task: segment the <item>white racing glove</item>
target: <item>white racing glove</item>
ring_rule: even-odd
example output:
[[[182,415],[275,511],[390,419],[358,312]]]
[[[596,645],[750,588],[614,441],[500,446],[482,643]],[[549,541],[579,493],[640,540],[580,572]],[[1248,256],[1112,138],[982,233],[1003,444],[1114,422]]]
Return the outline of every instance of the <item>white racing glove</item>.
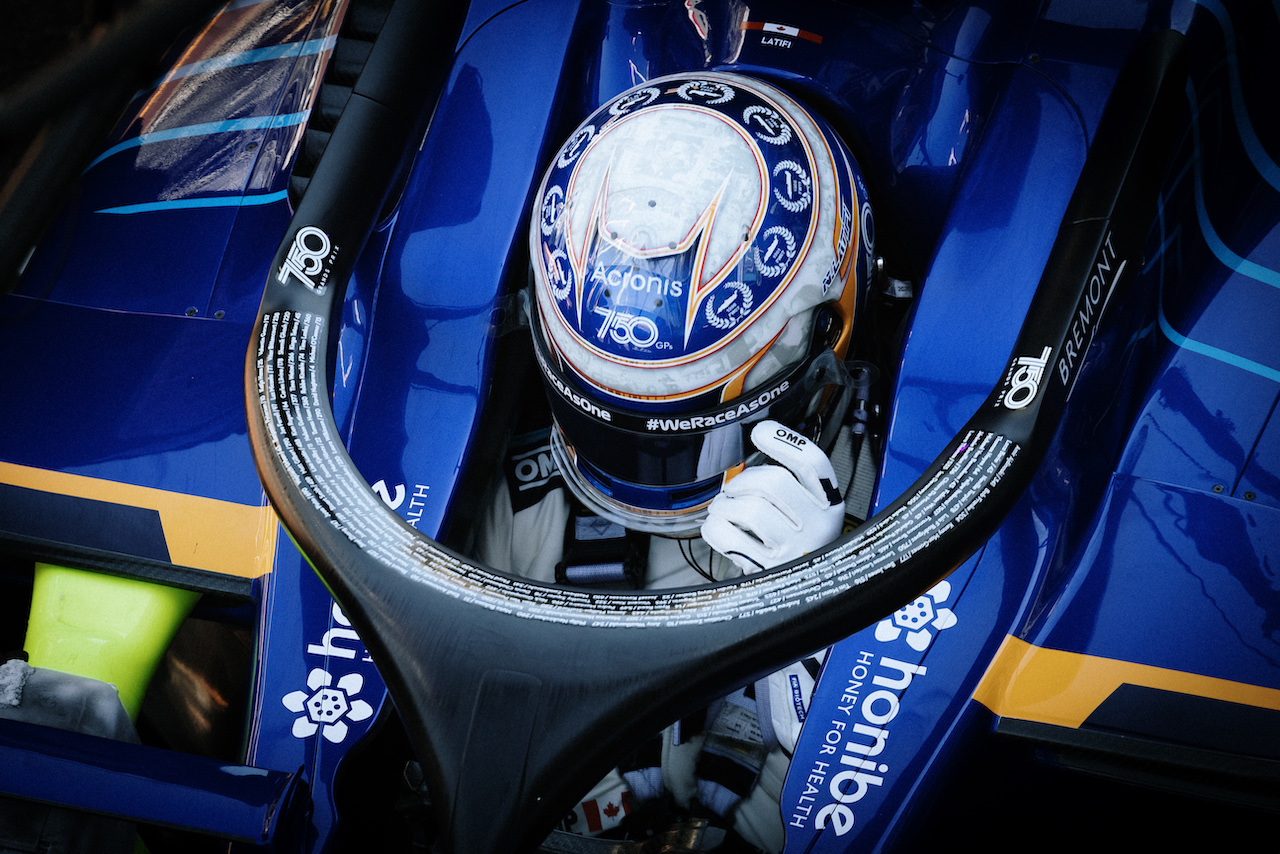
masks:
[[[781,465],[768,464],[750,467],[734,477],[709,505],[708,516],[701,528],[702,537],[713,549],[728,557],[748,574],[789,562],[831,542],[840,533],[845,513],[832,463],[817,444],[775,421],[765,420],[754,426],[750,438],[759,450]]]

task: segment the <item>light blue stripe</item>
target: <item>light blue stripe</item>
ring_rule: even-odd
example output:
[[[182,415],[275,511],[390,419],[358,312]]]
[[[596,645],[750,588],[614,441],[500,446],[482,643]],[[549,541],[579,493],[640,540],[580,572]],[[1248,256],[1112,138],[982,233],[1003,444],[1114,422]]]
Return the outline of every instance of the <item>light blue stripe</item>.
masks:
[[[1218,0],[1193,0],[1213,14],[1221,27],[1227,50],[1229,85],[1232,107],[1242,142],[1250,159],[1260,174],[1273,188],[1280,190],[1280,169],[1266,151],[1256,134],[1248,114],[1241,85],[1234,29],[1228,13]],[[1276,6],[1280,15],[1280,5]]]
[[[1280,288],[1280,273],[1242,257],[1229,248],[1216,232],[1209,218],[1203,194],[1203,169],[1199,125],[1199,110],[1193,86],[1189,81],[1186,90],[1192,114],[1191,126],[1193,138],[1194,191],[1198,221],[1206,243],[1214,254],[1223,265],[1243,275],[1270,286]]]
[[[1165,316],[1163,305],[1163,294],[1161,289],[1158,310],[1160,327],[1168,339],[1180,348],[1194,352],[1276,382],[1280,383],[1280,371],[1241,356],[1184,336],[1173,328]]]
[[[336,43],[336,34],[323,38],[284,44],[228,54],[176,67],[161,78],[162,83],[184,78],[192,75],[217,71],[234,67],[292,57],[297,57],[316,54],[332,49]]]
[[[309,110],[276,116],[266,116],[202,123],[146,133],[123,141],[106,150],[92,161],[87,168],[91,168],[106,159],[118,153],[152,143],[212,134],[277,128],[297,125],[306,121],[309,115]]]
[[[186,198],[111,207],[98,210],[94,213],[117,214],[131,214],[180,209],[255,206],[269,204],[285,200],[288,195],[288,191],[280,191],[275,193],[245,196]]]

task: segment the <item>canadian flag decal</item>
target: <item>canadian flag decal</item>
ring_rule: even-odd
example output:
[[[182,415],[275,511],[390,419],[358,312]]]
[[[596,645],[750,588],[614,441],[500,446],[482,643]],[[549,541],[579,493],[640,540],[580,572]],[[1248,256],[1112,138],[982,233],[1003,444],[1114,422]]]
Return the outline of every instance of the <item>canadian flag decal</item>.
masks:
[[[631,800],[629,790],[618,793],[610,793],[621,796],[592,799],[581,803],[578,808],[585,822],[587,832],[596,833],[613,828],[619,824],[631,810]]]

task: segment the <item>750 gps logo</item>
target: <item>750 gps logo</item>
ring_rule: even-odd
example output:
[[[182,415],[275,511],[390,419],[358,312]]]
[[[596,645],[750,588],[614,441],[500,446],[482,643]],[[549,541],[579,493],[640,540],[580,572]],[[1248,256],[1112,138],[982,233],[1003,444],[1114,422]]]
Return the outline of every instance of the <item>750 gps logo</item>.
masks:
[[[286,257],[277,275],[277,280],[282,284],[288,284],[292,277],[317,294],[324,294],[330,266],[326,264],[337,251],[326,232],[315,226],[304,226],[297,231]]]
[[[593,313],[605,317],[596,336],[602,342],[607,334],[618,344],[639,349],[648,349],[657,344],[659,350],[671,347],[669,343],[659,341],[660,334],[656,323],[648,317],[618,311],[616,307],[597,306]]]
[[[1020,410],[1030,404],[1036,397],[1052,348],[1046,346],[1039,357],[1024,356],[1018,357],[1010,367],[1005,382],[1006,389],[1001,401],[1006,408],[1013,410]]]

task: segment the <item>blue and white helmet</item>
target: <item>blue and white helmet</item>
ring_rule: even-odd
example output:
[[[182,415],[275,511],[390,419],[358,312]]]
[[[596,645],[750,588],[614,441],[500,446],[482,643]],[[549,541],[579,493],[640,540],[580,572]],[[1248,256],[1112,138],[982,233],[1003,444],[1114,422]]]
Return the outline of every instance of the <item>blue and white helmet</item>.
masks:
[[[711,498],[745,464],[750,424],[768,416],[801,429],[813,429],[850,339],[855,308],[870,274],[872,219],[860,171],[848,149],[828,126],[779,89],[758,80],[727,73],[702,72],[658,78],[623,93],[588,117],[558,152],[539,189],[530,245],[535,279],[533,317],[535,347],[554,413],[553,447],[566,480],[586,506],[633,529],[676,535],[696,532]]]

